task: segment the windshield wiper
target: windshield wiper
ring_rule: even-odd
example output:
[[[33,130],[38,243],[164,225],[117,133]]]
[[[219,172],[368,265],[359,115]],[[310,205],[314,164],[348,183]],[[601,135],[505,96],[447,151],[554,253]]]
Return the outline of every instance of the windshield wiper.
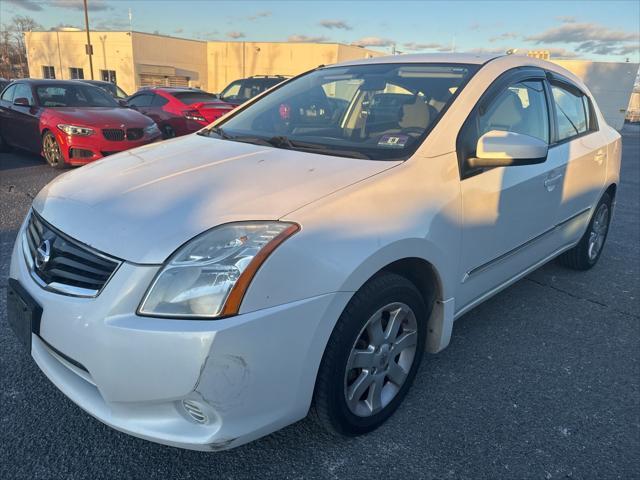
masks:
[[[207,135],[207,136],[211,133],[213,133],[217,135],[223,139],[231,140],[233,137],[229,135],[220,127],[212,127],[202,132],[197,133],[200,135]]]
[[[228,140],[267,146],[278,148],[305,151],[305,152],[348,157],[362,159],[372,159],[368,156],[358,151],[335,149],[325,145],[302,142],[296,140],[292,140],[285,136],[275,136],[268,138],[258,136],[246,135],[230,135],[225,132],[219,127],[212,127],[205,132],[208,133],[213,133],[226,140]]]
[[[367,155],[357,151],[336,149],[326,145],[303,142],[292,140],[285,136],[274,136],[266,141],[278,148],[284,148],[305,151],[311,153],[317,153],[363,159],[371,159]]]

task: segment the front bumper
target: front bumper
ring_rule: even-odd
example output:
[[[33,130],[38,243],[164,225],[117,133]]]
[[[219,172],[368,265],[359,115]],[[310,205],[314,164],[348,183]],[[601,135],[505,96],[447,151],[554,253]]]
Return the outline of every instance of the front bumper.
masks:
[[[109,141],[101,137],[100,131],[90,136],[71,136],[67,135],[62,132],[56,132],[56,134],[65,162],[72,165],[83,165],[107,156],[158,141],[162,141],[162,136],[160,132],[154,135],[145,135],[141,139],[133,141],[128,140],[116,141]]]
[[[10,277],[18,280],[43,309],[39,335],[32,335],[32,355],[39,367],[58,388],[88,413],[118,430],[159,443],[197,450],[217,450],[235,447],[281,428],[304,417],[311,402],[317,369],[333,326],[349,298],[347,293],[328,294],[219,320],[209,321],[174,320],[138,317],[134,313],[146,289],[159,267],[123,263],[97,298],[75,298],[43,290],[29,275],[19,240],[15,245],[11,262]],[[197,423],[183,408],[184,399],[197,403],[208,419],[205,423]]]

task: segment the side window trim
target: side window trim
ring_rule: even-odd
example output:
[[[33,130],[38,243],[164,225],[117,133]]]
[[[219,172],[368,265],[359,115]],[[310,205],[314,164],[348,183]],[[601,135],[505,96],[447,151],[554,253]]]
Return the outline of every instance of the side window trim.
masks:
[[[568,142],[578,139],[582,137],[599,131],[599,125],[592,100],[584,91],[569,79],[555,72],[546,71],[547,84],[553,109],[553,117],[554,131],[553,142],[548,145],[550,149]],[[551,90],[553,84],[570,92],[586,98],[589,108],[589,112],[585,112],[588,123],[588,127],[586,131],[562,140],[558,140],[558,128],[556,107]]]
[[[469,170],[465,165],[465,153],[467,150],[463,144],[469,140],[463,138],[471,123],[475,121],[479,111],[487,108],[491,103],[502,91],[510,86],[521,82],[532,81],[540,81],[545,85],[546,73],[543,69],[536,67],[517,67],[502,73],[487,88],[469,114],[465,120],[458,134],[456,141],[456,151],[458,159],[458,167],[461,182],[466,179],[483,173],[492,169],[477,169]],[[549,96],[545,86],[544,94],[547,100],[547,114],[550,131],[549,132],[550,138],[555,129],[552,125],[556,118],[551,118],[551,112],[549,109],[549,101],[552,101]]]

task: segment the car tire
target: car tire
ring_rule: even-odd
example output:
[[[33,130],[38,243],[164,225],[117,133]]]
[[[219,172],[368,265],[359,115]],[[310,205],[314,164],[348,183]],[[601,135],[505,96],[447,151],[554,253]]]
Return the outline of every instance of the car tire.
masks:
[[[612,200],[608,193],[605,193],[600,200],[595,209],[587,229],[578,244],[558,257],[559,263],[564,266],[576,270],[587,270],[593,267],[597,262],[601,255],[609,230],[612,208]]]
[[[167,139],[174,138],[176,135],[175,131],[170,125],[166,125],[162,127],[162,133],[163,139]]]
[[[43,155],[48,164],[52,167],[58,169],[63,169],[67,167],[60,147],[54,134],[47,130],[43,135],[42,140],[42,145]]]
[[[377,428],[393,414],[405,397],[414,379],[425,349],[427,310],[422,296],[413,283],[401,276],[393,273],[383,273],[368,281],[352,298],[337,322],[326,347],[317,377],[310,416],[330,433],[349,436],[364,434]],[[381,332],[384,338],[383,343],[376,339]],[[376,330],[378,316],[381,329]],[[404,348],[397,347],[402,340]],[[392,330],[395,324],[395,336]]]

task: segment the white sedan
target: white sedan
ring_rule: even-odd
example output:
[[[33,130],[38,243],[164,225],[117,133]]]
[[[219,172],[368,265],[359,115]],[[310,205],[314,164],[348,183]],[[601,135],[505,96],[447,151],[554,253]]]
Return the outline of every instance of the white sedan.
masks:
[[[585,270],[597,263],[606,239],[619,180],[621,146],[620,135],[607,125],[587,87],[571,73],[551,63],[516,55],[493,58],[455,54],[381,57],[319,68],[278,85],[196,134],[124,152],[59,177],[40,192],[18,235],[11,262],[8,299],[9,322],[46,376],[85,411],[114,428],[152,441],[191,449],[218,450],[234,447],[274,431],[311,414],[323,425],[338,434],[355,435],[371,431],[388,419],[407,394],[425,351],[436,353],[447,347],[455,319],[556,256],[569,268]]]

